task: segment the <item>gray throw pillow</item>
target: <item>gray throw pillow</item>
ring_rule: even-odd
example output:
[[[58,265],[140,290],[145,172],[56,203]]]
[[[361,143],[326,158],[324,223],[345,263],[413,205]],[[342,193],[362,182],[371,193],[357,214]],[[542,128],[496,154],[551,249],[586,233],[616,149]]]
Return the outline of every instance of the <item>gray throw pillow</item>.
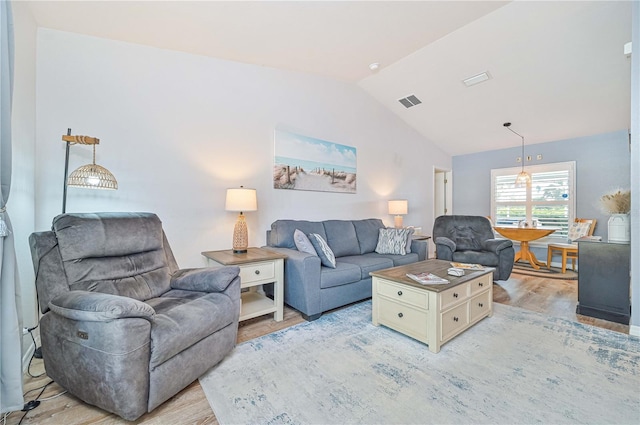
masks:
[[[314,247],[308,237],[300,230],[296,229],[293,236],[295,245],[298,251],[310,254],[316,256],[318,255]]]
[[[411,252],[412,235],[415,233],[415,229],[411,227],[406,229],[408,229],[408,232],[406,238],[406,246],[405,248],[406,254],[412,253]]]
[[[310,233],[308,236],[317,254],[320,258],[322,265],[332,268],[336,268],[336,262],[335,257],[333,252],[321,235],[314,233]]]
[[[406,255],[406,249],[408,236],[413,232],[413,229],[403,228],[385,228],[379,230],[378,244],[377,244],[375,252],[381,254]]]

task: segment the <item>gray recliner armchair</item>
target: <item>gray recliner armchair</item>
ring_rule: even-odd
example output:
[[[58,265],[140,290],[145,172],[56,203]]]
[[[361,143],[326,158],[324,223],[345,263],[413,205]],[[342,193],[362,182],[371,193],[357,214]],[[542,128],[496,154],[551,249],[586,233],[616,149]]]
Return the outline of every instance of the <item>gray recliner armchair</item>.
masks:
[[[493,232],[491,223],[487,217],[479,216],[450,215],[452,216],[440,216],[435,219],[432,236],[436,246],[436,257],[443,260],[479,264],[495,268],[493,275],[493,280],[505,280],[509,278],[513,268],[515,253],[512,241],[504,239],[496,239]]]
[[[43,358],[47,375],[79,399],[132,421],[154,409],[181,390],[223,359],[235,347],[240,309],[240,280],[238,267],[179,269],[157,216],[149,213],[96,213],[92,214],[62,214],[53,219],[52,231],[35,232],[29,237],[41,313],[40,328]]]

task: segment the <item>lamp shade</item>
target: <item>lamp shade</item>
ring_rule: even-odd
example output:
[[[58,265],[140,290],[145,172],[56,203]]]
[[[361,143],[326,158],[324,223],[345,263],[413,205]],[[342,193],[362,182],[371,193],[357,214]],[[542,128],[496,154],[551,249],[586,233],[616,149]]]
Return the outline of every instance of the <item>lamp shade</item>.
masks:
[[[226,196],[225,210],[230,211],[238,211],[242,212],[247,211],[257,211],[257,198],[256,189],[245,188],[241,187],[242,188],[235,188],[227,189]]]
[[[93,163],[82,166],[77,169],[69,175],[67,185],[70,186],[94,189],[105,189],[116,190],[118,189],[118,185],[117,181],[111,172],[102,166]]]
[[[408,200],[388,200],[388,211],[390,215],[406,215],[408,212]]]

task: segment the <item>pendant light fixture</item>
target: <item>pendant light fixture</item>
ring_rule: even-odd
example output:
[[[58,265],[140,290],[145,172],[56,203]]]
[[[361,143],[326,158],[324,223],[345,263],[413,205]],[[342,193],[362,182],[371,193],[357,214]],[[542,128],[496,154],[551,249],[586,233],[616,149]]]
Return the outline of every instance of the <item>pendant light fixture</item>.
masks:
[[[511,124],[512,123],[508,122],[502,125],[515,134],[522,138],[522,142],[521,171],[517,176],[515,182],[516,187],[520,187],[528,185],[531,181],[531,177],[529,173],[525,172],[524,167],[525,156],[524,155],[524,147],[525,143],[524,141],[524,137],[510,128]]]

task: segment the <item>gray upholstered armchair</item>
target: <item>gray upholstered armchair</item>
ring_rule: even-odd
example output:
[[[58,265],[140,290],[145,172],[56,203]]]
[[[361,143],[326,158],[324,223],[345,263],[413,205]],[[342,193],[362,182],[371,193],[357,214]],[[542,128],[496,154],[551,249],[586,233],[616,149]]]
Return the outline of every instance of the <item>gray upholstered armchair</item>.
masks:
[[[491,223],[488,218],[481,216],[472,216],[452,215],[437,217],[434,223],[432,236],[436,246],[436,255],[438,259],[459,262],[479,264],[495,268],[493,275],[494,280],[507,280],[512,272],[515,253],[512,241],[503,239],[495,239]]]
[[[159,217],[149,213],[97,213],[93,214],[62,214],[53,220],[52,231],[35,232],[29,237],[36,278],[37,290],[41,312],[40,331],[44,363],[47,375],[79,399],[130,420],[152,410],[184,388],[225,357],[235,347],[240,307],[240,281],[238,267],[179,269],[165,237]]]

